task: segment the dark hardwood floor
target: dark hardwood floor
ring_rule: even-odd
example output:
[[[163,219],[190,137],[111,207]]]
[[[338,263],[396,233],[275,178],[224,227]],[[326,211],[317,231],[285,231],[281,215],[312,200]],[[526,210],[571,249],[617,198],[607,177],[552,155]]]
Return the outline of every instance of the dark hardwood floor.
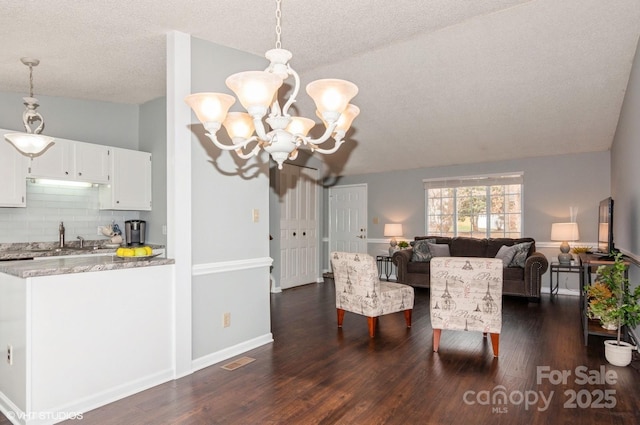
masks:
[[[640,424],[640,359],[625,368],[610,366],[604,358],[602,339],[592,336],[588,347],[583,346],[577,297],[544,295],[539,305],[516,298],[505,298],[499,360],[493,358],[491,344],[478,333],[443,331],[439,353],[432,353],[432,331],[429,318],[428,290],[417,289],[412,328],[406,329],[402,313],[380,317],[375,339],[369,339],[366,318],[347,312],[343,330],[337,329],[333,285],[313,284],[271,295],[274,342],[244,354],[257,360],[234,371],[223,370],[217,365],[84,414],[83,420],[65,422],[75,424],[416,424]],[[581,367],[593,376],[602,367],[616,376],[616,383],[582,383]],[[551,382],[537,370],[546,366],[554,378],[556,371],[571,371],[565,383]],[[500,390],[507,396],[506,404],[491,403]]]

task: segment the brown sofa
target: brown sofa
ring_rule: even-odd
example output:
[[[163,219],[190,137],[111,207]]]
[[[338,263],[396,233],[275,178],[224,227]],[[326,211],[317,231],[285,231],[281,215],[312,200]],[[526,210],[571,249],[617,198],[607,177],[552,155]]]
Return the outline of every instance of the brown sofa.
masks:
[[[450,256],[461,257],[479,257],[494,258],[503,245],[510,246],[523,242],[532,242],[524,267],[503,267],[503,294],[527,297],[531,301],[540,301],[542,276],[548,268],[548,261],[543,254],[535,251],[535,240],[531,238],[522,238],[518,239],[502,238],[479,239],[463,237],[417,236],[414,240],[429,239],[435,239],[435,243],[449,245]],[[395,252],[392,257],[392,261],[397,267],[397,278],[398,282],[417,287],[429,287],[430,273],[430,262],[412,261],[413,249],[409,248]]]

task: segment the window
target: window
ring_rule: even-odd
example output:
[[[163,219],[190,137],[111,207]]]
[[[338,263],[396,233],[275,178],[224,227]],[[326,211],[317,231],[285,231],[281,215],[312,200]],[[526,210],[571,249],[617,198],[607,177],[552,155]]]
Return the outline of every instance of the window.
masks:
[[[517,174],[481,176],[431,180],[424,180],[426,203],[426,234],[438,236],[461,236],[481,238],[496,238],[500,237],[515,238],[521,237],[522,231],[522,200],[523,180],[522,173]]]

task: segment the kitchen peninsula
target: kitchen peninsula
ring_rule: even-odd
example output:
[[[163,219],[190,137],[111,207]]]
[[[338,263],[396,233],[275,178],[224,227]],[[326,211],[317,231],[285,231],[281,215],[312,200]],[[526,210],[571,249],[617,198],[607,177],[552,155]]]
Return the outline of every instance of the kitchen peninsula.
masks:
[[[77,256],[78,252],[69,251],[69,255],[59,255],[37,260],[0,261],[0,348],[3,354],[0,364],[0,410],[18,423],[31,424],[55,423],[172,379],[174,350],[173,321],[174,288],[173,279],[173,260],[159,257],[125,259],[99,253]],[[31,258],[23,252],[16,258]]]

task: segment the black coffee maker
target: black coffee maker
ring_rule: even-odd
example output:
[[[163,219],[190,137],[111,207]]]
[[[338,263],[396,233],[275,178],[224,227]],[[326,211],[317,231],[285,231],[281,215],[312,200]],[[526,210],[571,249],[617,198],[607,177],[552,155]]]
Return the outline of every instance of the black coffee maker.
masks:
[[[126,220],[125,223],[125,237],[126,245],[128,246],[145,245],[146,222],[142,220]]]

